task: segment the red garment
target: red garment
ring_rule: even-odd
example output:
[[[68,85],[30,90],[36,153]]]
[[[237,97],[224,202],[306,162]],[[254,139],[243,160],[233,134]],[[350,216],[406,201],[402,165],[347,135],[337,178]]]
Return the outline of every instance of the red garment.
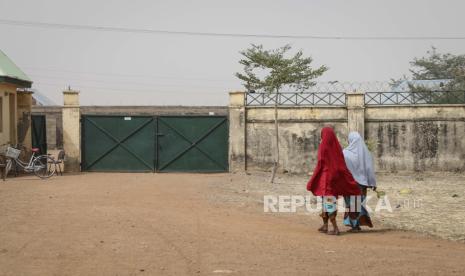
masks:
[[[337,196],[360,195],[360,189],[346,165],[342,149],[332,128],[328,127],[324,127],[321,132],[321,142],[318,151],[318,162],[311,178],[307,184],[307,190],[311,191],[316,196]]]

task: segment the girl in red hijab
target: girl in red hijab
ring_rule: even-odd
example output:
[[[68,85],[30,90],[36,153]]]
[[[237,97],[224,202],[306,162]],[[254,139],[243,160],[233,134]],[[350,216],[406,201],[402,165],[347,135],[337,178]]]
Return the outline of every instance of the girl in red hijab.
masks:
[[[323,208],[321,216],[323,219],[323,225],[318,230],[327,234],[338,235],[339,231],[336,221],[337,209],[337,197],[341,196],[360,195],[360,190],[346,165],[344,158],[342,149],[332,128],[328,127],[324,127],[321,131],[321,142],[318,151],[318,162],[311,178],[307,184],[307,190],[312,192],[315,196],[319,196],[323,198]],[[330,232],[328,228],[328,219],[334,228]]]

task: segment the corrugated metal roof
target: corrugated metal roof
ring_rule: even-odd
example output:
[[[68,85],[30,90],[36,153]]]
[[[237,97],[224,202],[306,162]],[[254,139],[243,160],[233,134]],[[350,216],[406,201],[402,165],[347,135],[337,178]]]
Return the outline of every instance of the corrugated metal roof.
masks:
[[[18,80],[24,82],[32,83],[31,79],[7,56],[4,52],[0,50],[0,77],[5,77]]]

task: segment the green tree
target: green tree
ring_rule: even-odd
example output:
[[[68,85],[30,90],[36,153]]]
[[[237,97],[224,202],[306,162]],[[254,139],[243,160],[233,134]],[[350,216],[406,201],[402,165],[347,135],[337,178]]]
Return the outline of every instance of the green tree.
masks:
[[[446,80],[434,87],[419,84],[415,82],[409,82],[409,87],[415,99],[419,102],[438,104],[443,103],[461,103],[465,102],[465,95],[463,91],[465,91],[465,55],[454,55],[449,53],[443,54],[438,52],[433,46],[427,53],[426,57],[416,58],[410,63],[412,67],[410,71],[413,80]],[[404,78],[399,81],[406,81],[406,76]]]
[[[279,162],[279,137],[278,114],[278,103],[279,93],[285,88],[292,89],[298,92],[303,91],[316,84],[313,80],[321,75],[329,69],[324,65],[314,70],[310,65],[313,61],[311,57],[304,57],[302,51],[299,51],[293,55],[288,54],[291,49],[290,44],[276,49],[265,50],[262,45],[256,45],[252,44],[250,48],[240,52],[242,58],[239,62],[244,68],[243,73],[236,73],[236,76],[242,81],[244,86],[248,91],[252,90],[263,93],[274,94],[274,115],[275,137],[276,143],[274,160],[271,179],[273,184]]]

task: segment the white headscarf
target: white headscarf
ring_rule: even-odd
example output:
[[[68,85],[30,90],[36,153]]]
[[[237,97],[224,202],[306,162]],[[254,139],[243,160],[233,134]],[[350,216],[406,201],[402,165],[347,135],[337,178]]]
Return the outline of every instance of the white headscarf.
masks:
[[[352,174],[355,180],[361,185],[371,187],[376,187],[376,182],[374,170],[374,165],[372,156],[359,133],[357,132],[350,132],[348,139],[349,145],[343,151],[346,164],[348,168]]]

